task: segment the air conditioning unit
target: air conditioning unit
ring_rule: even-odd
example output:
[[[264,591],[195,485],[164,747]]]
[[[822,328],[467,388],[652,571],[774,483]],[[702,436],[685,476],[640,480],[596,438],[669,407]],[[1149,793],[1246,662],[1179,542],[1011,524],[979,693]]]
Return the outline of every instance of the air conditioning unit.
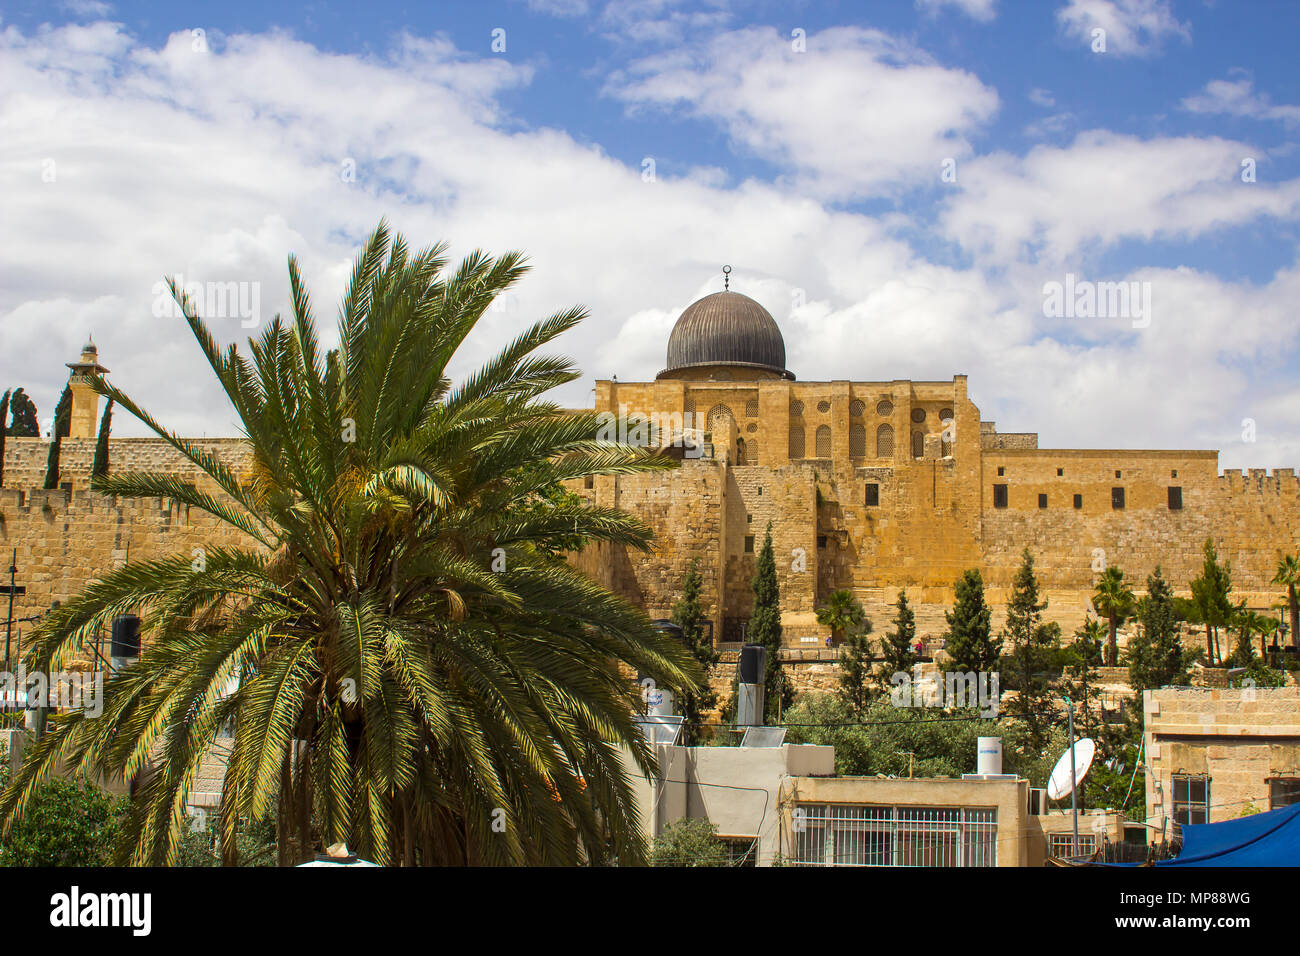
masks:
[[[1047,792],[1045,788],[1029,788],[1028,793],[1028,811],[1030,815],[1045,815],[1048,807]]]

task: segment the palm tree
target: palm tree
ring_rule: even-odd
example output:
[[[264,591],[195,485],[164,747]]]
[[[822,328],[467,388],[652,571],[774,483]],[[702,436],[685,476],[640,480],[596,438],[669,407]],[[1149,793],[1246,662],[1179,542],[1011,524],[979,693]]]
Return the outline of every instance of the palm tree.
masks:
[[[1108,643],[1107,662],[1109,666],[1116,666],[1118,662],[1117,632],[1120,625],[1136,614],[1137,604],[1135,596],[1125,581],[1124,574],[1117,566],[1106,567],[1097,583],[1092,602],[1094,609],[1108,622]]]
[[[843,589],[830,593],[827,603],[816,609],[816,618],[820,624],[830,627],[832,631],[832,639],[837,643],[843,640],[846,634],[853,632],[862,625],[865,619],[864,609],[849,590]]]
[[[1300,555],[1285,555],[1279,559],[1275,575],[1271,583],[1287,586],[1287,604],[1289,615],[1289,635],[1291,647],[1300,647],[1300,600],[1297,596],[1297,586],[1300,582]]]
[[[245,354],[219,347],[187,298],[171,285],[193,335],[240,419],[254,462],[248,485],[214,454],[166,430],[124,393],[99,379],[95,388],[137,418],[207,477],[202,488],[163,473],[108,474],[97,481],[99,491],[127,497],[168,497],[241,534],[248,544],[135,562],[107,574],[45,617],[28,666],[56,670],[100,627],[131,608],[142,617],[146,646],[137,662],[107,682],[99,719],[75,712],[55,717],[0,800],[0,825],[10,827],[55,765],[135,781],[120,861],[142,865],[175,861],[193,776],[220,726],[235,727],[218,824],[224,862],[233,863],[240,821],[276,816],[282,865],[310,856],[313,845],[341,842],[380,864],[640,862],[647,856],[624,754],[644,773],[654,761],[636,723],[637,696],[629,667],[674,690],[696,689],[700,671],[681,644],[655,630],[646,615],[570,568],[559,553],[576,538],[643,549],[650,543],[646,526],[618,510],[584,505],[555,492],[565,480],[673,466],[644,450],[597,440],[595,413],[569,414],[538,396],[580,375],[566,359],[533,354],[585,316],[576,308],[536,323],[455,388],[447,366],[488,305],[526,271],[521,255],[472,254],[448,274],[441,246],[415,254],[382,223],[364,245],[341,306],[337,349],[322,355],[313,311],[294,257],[289,259],[292,321],[273,320]]]

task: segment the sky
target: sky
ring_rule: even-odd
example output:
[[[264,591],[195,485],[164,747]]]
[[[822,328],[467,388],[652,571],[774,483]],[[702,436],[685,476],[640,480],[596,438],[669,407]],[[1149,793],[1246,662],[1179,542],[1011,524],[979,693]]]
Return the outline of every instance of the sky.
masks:
[[[690,302],[722,287],[721,266],[732,266],[731,287],[762,302],[784,331],[788,365],[802,381],[944,380],[966,373],[971,398],[1000,431],[1038,431],[1041,447],[1215,448],[1223,468],[1300,467],[1300,265],[1300,96],[1295,55],[1300,3],[1284,0],[867,0],[845,3],[631,0],[328,4],[105,2],[0,3],[0,388],[25,387],[46,423],[81,345],[92,334],[111,379],[172,429],[187,435],[236,435],[237,421],[159,285],[165,275],[201,285],[216,337],[241,343],[287,304],[287,255],[297,255],[321,321],[331,331],[353,255],[382,216],[416,248],[447,241],[453,261],[475,249],[526,252],[533,270],[486,314],[451,368],[464,376],[531,322],[577,304],[591,316],[557,344],[585,374],[553,397],[571,407],[591,406],[594,379],[649,380],[662,368],[671,325]],[[147,434],[119,413],[114,435]]]

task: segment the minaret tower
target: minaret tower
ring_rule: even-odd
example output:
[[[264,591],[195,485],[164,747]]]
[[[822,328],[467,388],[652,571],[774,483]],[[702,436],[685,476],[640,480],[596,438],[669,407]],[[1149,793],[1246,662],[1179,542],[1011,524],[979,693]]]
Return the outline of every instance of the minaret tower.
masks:
[[[109,370],[99,365],[97,347],[91,337],[82,348],[80,361],[66,364],[71,371],[69,380],[72,402],[69,438],[95,438],[97,433],[100,397],[90,386],[91,376],[107,374]]]

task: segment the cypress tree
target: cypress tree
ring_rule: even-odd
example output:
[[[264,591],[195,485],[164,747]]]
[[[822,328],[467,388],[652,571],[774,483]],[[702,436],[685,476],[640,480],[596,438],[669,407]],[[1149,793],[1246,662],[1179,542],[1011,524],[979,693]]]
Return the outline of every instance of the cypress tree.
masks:
[[[109,468],[109,441],[113,400],[109,399],[101,419],[92,466],[92,480],[107,475]]]
[[[781,643],[780,601],[770,523],[769,521],[752,584],[754,603],[747,634],[749,643],[762,644],[766,649],[765,694],[765,720],[774,723],[793,701],[793,688],[784,680],[779,658]]]
[[[0,400],[0,487],[3,487],[4,460],[5,450],[5,440],[9,416],[10,390],[6,390]]]
[[[985,599],[982,577],[978,569],[968,569],[955,583],[955,603],[952,611],[945,614],[948,626],[945,638],[945,651],[954,670],[963,671],[991,672],[996,668],[1003,644],[992,636],[991,609]]]
[[[1196,608],[1200,622],[1205,624],[1206,630],[1207,649],[1211,664],[1222,664],[1222,655],[1218,639],[1218,628],[1229,624],[1234,613],[1230,595],[1232,589],[1230,561],[1219,564],[1215,547],[1212,539],[1207,539],[1203,548],[1203,568],[1201,577],[1191,582],[1192,600]]]
[[[697,560],[693,559],[684,578],[681,596],[672,611],[671,620],[682,629],[685,646],[704,667],[706,672],[718,662],[720,656],[711,641],[706,637],[703,625],[705,618],[700,599],[702,581]],[[704,737],[703,714],[717,705],[717,696],[706,681],[700,693],[685,692],[681,704],[687,743],[698,744]]]
[[[39,437],[40,433],[37,417],[37,408],[21,387],[12,392],[9,408],[12,414],[12,421],[7,430],[7,434],[12,437]]]
[[[1032,556],[1026,546],[1022,556],[1022,563],[1014,579],[1012,597],[1008,607],[1004,639],[1010,646],[1009,661],[1017,692],[1008,712],[1024,718],[1033,748],[1040,749],[1046,744],[1051,727],[1057,722],[1048,670],[1053,664],[1052,653],[1059,641],[1059,626],[1054,623],[1043,623],[1042,613],[1048,606],[1046,599],[1040,602],[1038,582],[1034,573]]]
[[[1178,612],[1172,590],[1162,576],[1161,569],[1157,567],[1147,580],[1147,595],[1140,601],[1138,615],[1140,629],[1131,641],[1128,656],[1131,689],[1140,694],[1144,689],[1155,689],[1172,684],[1185,684],[1189,680],[1186,657],[1178,633]]]
[[[70,432],[71,398],[70,386],[66,386],[56,407],[53,432],[50,445],[43,487],[51,490],[58,488],[60,471],[61,439]]]
[[[907,599],[905,590],[900,590],[896,604],[896,614],[893,620],[893,629],[887,632],[883,644],[883,664],[879,679],[882,692],[887,693],[893,686],[891,679],[896,673],[910,673],[917,660],[917,655],[914,648],[916,637],[915,617]]]

